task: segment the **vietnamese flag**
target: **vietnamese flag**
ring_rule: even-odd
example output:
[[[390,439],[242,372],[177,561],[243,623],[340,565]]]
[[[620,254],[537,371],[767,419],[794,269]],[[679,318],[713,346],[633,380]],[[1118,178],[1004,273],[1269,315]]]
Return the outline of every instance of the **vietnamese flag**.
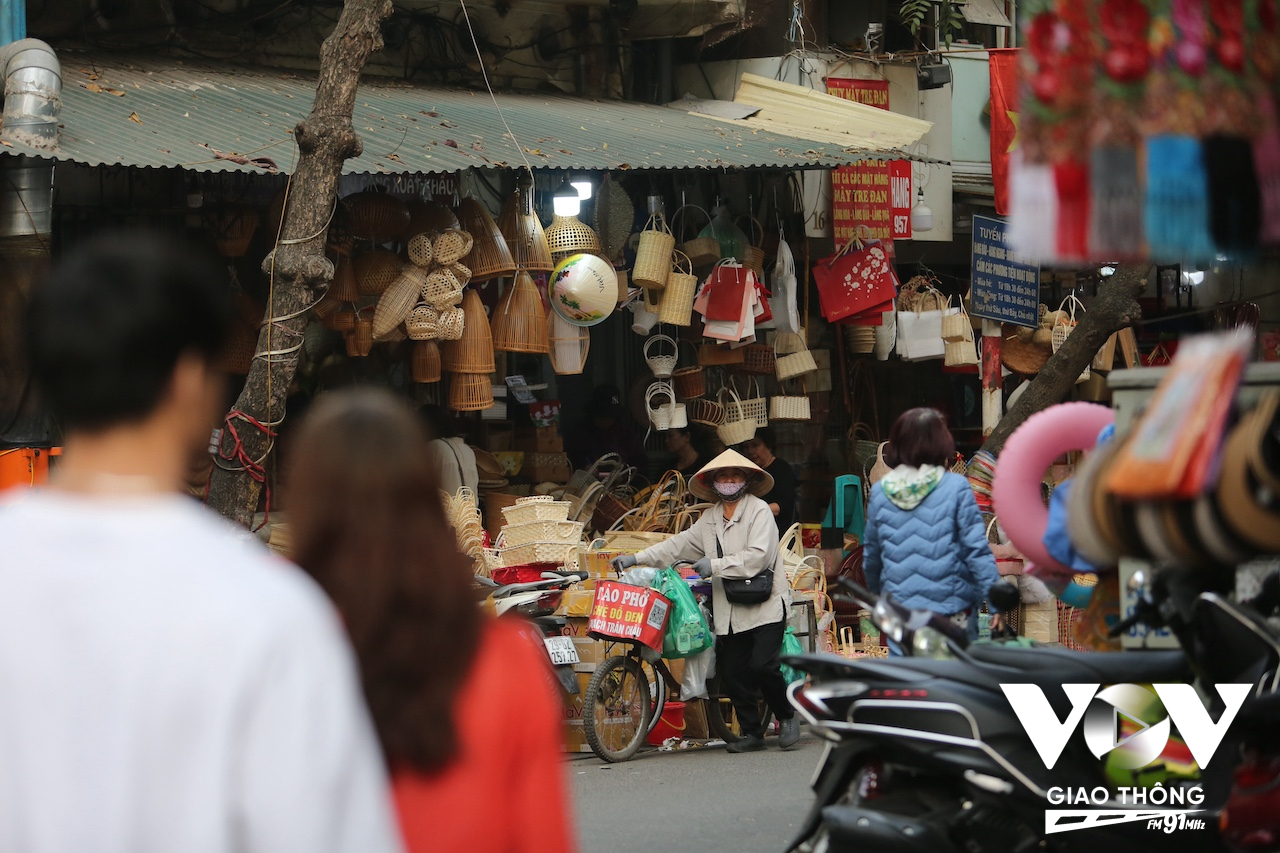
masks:
[[[1018,145],[1019,110],[1017,68],[1020,50],[1015,48],[989,50],[990,100],[990,152],[996,211],[1002,215],[1008,215],[1009,171],[1010,154]]]

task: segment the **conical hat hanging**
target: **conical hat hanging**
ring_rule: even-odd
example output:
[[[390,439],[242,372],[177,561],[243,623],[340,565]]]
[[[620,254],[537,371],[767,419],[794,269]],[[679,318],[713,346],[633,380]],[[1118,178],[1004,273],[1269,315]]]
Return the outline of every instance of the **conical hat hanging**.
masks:
[[[755,472],[760,478],[750,486],[749,491],[756,496],[762,496],[772,491],[774,484],[773,477],[766,471],[736,451],[731,449],[725,451],[705,465],[689,480],[688,487],[693,494],[705,501],[719,501],[720,497],[711,485],[710,477],[715,471],[726,468],[739,468],[749,473]]]

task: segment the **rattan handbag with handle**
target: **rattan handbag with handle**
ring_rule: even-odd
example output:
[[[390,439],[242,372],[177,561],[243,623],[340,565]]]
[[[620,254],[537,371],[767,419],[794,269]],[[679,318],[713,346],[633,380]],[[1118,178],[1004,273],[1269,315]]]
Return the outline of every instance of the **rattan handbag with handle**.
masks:
[[[678,367],[672,370],[671,378],[672,384],[678,398],[684,401],[704,397],[706,393],[705,367],[696,363],[690,366]],[[680,342],[693,346],[687,341],[681,340]]]
[[[678,360],[678,346],[677,341],[665,334],[658,334],[650,337],[644,345],[643,352],[646,361],[655,378],[662,379],[670,378]],[[653,349],[656,344],[664,344],[669,346],[671,351],[667,353],[658,352]]]
[[[693,266],[698,267],[708,266],[720,259],[721,251],[719,241],[710,236],[696,236],[681,243],[680,250],[686,255]],[[711,217],[704,209],[695,205],[684,205],[675,211],[672,217],[672,231],[678,236],[684,233],[678,224],[686,210],[701,214],[710,225]]]
[[[767,428],[769,424],[769,400],[760,391],[759,382],[752,376],[748,381],[744,382],[744,390],[739,392],[744,410],[750,418],[755,420],[757,429]],[[736,385],[737,379],[734,377],[729,380],[733,390],[737,391]]]
[[[651,385],[645,393],[645,402],[653,428],[659,431],[664,431],[674,428],[683,428],[688,425],[687,410],[684,404],[676,401],[674,392],[669,382],[659,380]],[[652,405],[655,400],[659,401],[657,405]],[[666,402],[660,402],[665,397]]]
[[[682,327],[690,326],[692,321],[692,310],[698,283],[698,277],[692,273],[693,265],[690,259],[680,250],[673,252],[673,266],[668,278],[667,285],[662,292],[659,307],[659,322]]]
[[[668,277],[672,269],[672,254],[675,247],[675,238],[661,214],[655,213],[650,217],[640,235],[636,256],[631,278],[635,285],[643,288],[659,290],[666,287]]]
[[[801,391],[797,394],[789,392],[784,386],[781,393],[769,398],[770,408],[770,417],[776,421],[810,421],[812,414],[810,401],[804,379],[801,378]]]
[[[817,364],[812,354],[807,348],[802,337],[794,333],[780,333],[775,340],[774,346],[776,357],[775,368],[777,379],[781,381],[792,379],[817,370]]]
[[[724,408],[725,418],[717,428],[717,434],[726,447],[732,447],[750,440],[755,436],[756,424],[754,418],[748,416],[737,393],[730,387],[721,388],[719,399]],[[727,391],[732,400],[726,403],[723,399]]]

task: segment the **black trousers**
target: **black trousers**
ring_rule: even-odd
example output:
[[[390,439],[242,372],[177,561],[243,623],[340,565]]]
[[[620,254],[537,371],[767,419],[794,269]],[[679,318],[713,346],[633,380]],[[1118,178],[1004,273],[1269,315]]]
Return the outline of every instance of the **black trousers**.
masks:
[[[762,698],[780,721],[789,719],[795,714],[786,697],[786,682],[781,672],[779,661],[786,625],[784,620],[739,633],[733,633],[719,637],[719,647],[717,653],[717,666],[724,688],[734,707],[742,733],[763,736],[761,713],[757,703]]]

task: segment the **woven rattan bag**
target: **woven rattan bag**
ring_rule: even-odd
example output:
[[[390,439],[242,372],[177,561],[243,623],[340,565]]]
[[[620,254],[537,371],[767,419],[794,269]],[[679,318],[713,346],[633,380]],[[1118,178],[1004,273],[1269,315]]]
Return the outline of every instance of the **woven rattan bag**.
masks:
[[[665,334],[658,334],[649,337],[643,348],[643,355],[654,377],[660,379],[666,379],[670,378],[678,360],[678,346],[677,341]],[[662,345],[670,348],[670,352],[662,352],[654,349],[655,345]]]
[[[692,310],[698,284],[698,277],[692,273],[693,265],[690,258],[677,249],[674,253],[673,266],[666,285],[662,292],[659,307],[659,322],[682,327],[691,326]]]
[[[739,394],[744,410],[749,418],[754,419],[757,429],[767,428],[769,424],[769,400],[760,391],[759,382],[754,377],[750,377],[744,384],[744,389]],[[731,388],[737,393],[736,377],[730,379]]]
[[[801,389],[798,395],[783,388],[781,393],[769,398],[770,418],[776,421],[811,421],[811,405],[804,380],[800,379]]]
[[[817,364],[812,354],[805,345],[804,340],[798,333],[780,333],[775,340],[774,348],[776,356],[775,368],[777,379],[783,381],[817,371]]]
[[[748,416],[736,391],[729,387],[721,388],[719,399],[724,408],[725,418],[717,428],[717,433],[723,443],[728,447],[732,447],[750,440],[755,436],[756,424],[754,418]],[[733,399],[725,404],[724,397],[727,392]]]
[[[657,290],[665,288],[672,269],[672,259],[675,246],[675,238],[661,214],[655,213],[650,217],[640,235],[636,256],[631,278],[634,285],[644,288]]]
[[[720,259],[721,248],[718,240],[710,236],[696,236],[686,240],[680,245],[680,250],[687,256],[693,267],[702,267],[711,265]],[[673,232],[678,235],[690,232],[682,231],[680,225],[681,217],[685,216],[685,222],[687,223],[686,211],[697,213],[706,219],[707,224],[711,224],[711,217],[704,209],[695,205],[683,205],[672,215],[672,224]]]

